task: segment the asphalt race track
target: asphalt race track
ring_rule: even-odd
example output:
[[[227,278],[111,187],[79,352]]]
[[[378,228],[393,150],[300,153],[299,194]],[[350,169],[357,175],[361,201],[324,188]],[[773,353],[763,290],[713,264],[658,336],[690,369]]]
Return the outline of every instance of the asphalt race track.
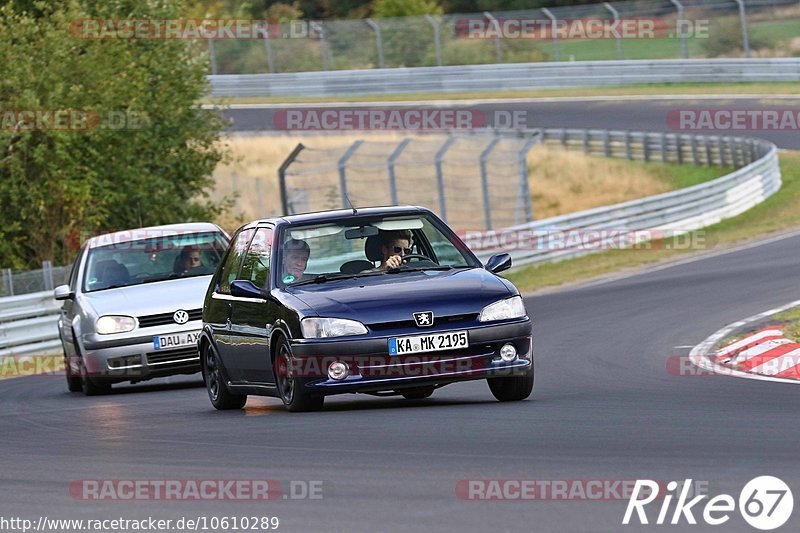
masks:
[[[322,413],[288,414],[277,399],[251,397],[244,412],[215,412],[198,376],[158,380],[133,386],[116,386],[111,396],[89,398],[67,392],[63,377],[44,376],[0,381],[0,449],[5,465],[0,486],[2,516],[99,519],[120,518],[279,517],[281,531],[454,531],[613,532],[630,530],[753,531],[735,511],[725,526],[621,526],[627,501],[464,501],[455,490],[462,480],[697,480],[712,494],[737,495],[746,482],[759,475],[778,475],[800,496],[799,426],[791,415],[799,389],[786,385],[723,377],[679,376],[667,370],[670,358],[688,355],[690,348],[727,323],[800,297],[800,235],[614,281],[526,298],[526,305],[534,318],[537,381],[532,400],[510,405],[495,402],[484,382],[451,385],[420,401],[354,396],[329,398]],[[602,128],[667,131],[666,113],[677,108],[769,109],[796,104],[797,100],[730,99],[676,99],[492,103],[475,106],[483,110],[526,110],[529,127]],[[70,493],[70,485],[85,479],[194,480],[270,479],[282,481],[322,481],[322,499],[249,501],[86,501]],[[274,108],[228,109],[235,131],[270,130]],[[786,148],[800,148],[798,132],[749,132]],[[661,504],[653,504],[648,515],[653,522]],[[794,517],[785,528],[797,528]]]
[[[443,106],[483,110],[490,122],[494,111],[525,111],[524,124],[530,128],[587,128],[676,132],[667,118],[670,111],[687,109],[698,110],[785,110],[790,109],[797,110],[800,98],[780,98],[776,97],[744,98],[723,95],[719,97],[659,97],[655,98],[623,97],[550,99],[516,100],[474,104],[455,102]],[[314,107],[327,109],[352,107],[353,104],[298,104],[289,106],[254,106],[241,105],[224,112],[233,121],[232,130],[237,131],[275,131],[273,119],[276,109],[306,109]],[[727,135],[747,135],[766,139],[773,142],[781,148],[800,149],[800,137],[797,130],[769,131],[720,131],[713,132],[693,132]],[[400,106],[387,103],[365,106],[376,109],[392,109]],[[431,107],[428,103],[410,103],[406,107],[420,108]]]
[[[800,297],[800,235],[770,243],[609,282],[526,298],[526,306],[534,318],[537,382],[532,400],[514,404],[495,403],[484,382],[451,385],[420,401],[354,396],[330,398],[323,413],[288,414],[276,399],[252,398],[243,412],[216,412],[196,381],[119,387],[110,396],[89,398],[67,392],[63,377],[20,378],[0,382],[0,453],[4,459],[0,497],[5,514],[29,518],[171,518],[205,516],[279,516],[281,531],[444,531],[607,532],[630,531],[754,531],[735,511],[725,526],[620,526],[627,501],[463,501],[455,493],[458,480],[493,479],[577,480],[707,480],[710,493],[738,495],[745,483],[758,475],[779,475],[800,496],[800,427],[793,414],[800,388],[733,378],[670,375],[666,363],[671,356],[688,354],[689,348],[725,324]],[[267,502],[159,501],[84,501],[70,496],[69,483],[82,479],[132,479],[259,479],[324,481],[323,499]],[[797,531],[797,512],[784,529]],[[648,508],[651,521],[659,507]]]

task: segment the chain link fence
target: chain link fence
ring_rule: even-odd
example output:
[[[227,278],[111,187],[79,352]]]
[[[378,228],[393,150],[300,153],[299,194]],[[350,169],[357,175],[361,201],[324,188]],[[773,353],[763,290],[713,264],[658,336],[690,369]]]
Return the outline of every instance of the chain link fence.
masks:
[[[70,271],[70,266],[63,266],[53,267],[51,261],[43,261],[41,269],[19,272],[15,272],[8,268],[2,269],[0,279],[0,297],[10,296],[33,293],[43,291],[53,290],[56,286],[67,283]]]
[[[730,57],[749,57],[752,49],[778,47],[786,50],[784,55],[800,55],[788,42],[800,34],[800,6],[796,0],[636,0],[518,11],[467,13],[438,16],[345,20],[297,21],[276,25],[268,39],[209,41],[213,74],[238,74],[456,65],[616,59],[658,59],[721,56]],[[650,20],[653,33],[640,37],[578,35],[572,31],[575,23],[601,20],[611,22],[615,20]],[[517,37],[509,35],[507,23],[514,29],[523,21],[534,22],[535,34]]]
[[[279,173],[283,213],[290,214],[355,207],[408,204],[429,207],[453,227],[490,230],[521,225],[536,220],[532,205],[527,155],[537,144],[556,146],[590,155],[639,161],[741,168],[764,156],[764,148],[753,139],[721,136],[593,130],[545,129],[516,131],[502,130],[472,134],[431,134],[405,138],[397,142],[357,140],[353,143],[324,149],[299,144],[283,164]]]
[[[531,221],[533,217],[528,181],[527,154],[540,139],[538,131],[513,135],[454,134],[444,135],[422,135],[397,142],[360,140],[339,147],[322,149],[300,145],[283,166],[280,175],[284,212],[290,214],[347,207],[409,204],[429,206],[450,223],[458,227],[504,227]]]

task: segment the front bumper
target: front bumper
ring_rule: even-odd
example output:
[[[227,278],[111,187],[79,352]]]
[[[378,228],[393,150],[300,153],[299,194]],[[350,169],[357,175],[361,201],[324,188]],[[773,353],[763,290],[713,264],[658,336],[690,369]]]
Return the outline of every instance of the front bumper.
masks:
[[[137,381],[178,374],[192,374],[200,371],[200,358],[196,343],[173,348],[155,349],[154,337],[195,333],[199,334],[202,327],[202,321],[193,321],[181,326],[162,326],[138,329],[125,334],[111,335],[86,334],[82,339],[82,351],[87,373],[90,377],[108,382]]]
[[[341,340],[297,340],[292,342],[293,362],[290,370],[308,393],[326,395],[343,393],[392,391],[423,386],[439,386],[459,381],[523,375],[529,373],[533,367],[532,328],[530,318],[523,320],[499,324],[446,329],[426,330],[425,334],[464,330],[468,331],[469,347],[464,349],[391,356],[388,352],[388,339],[397,335],[372,336],[368,338]],[[335,380],[327,376],[328,365],[335,361],[345,362],[351,372],[345,379]],[[500,348],[507,343],[513,344],[517,351],[517,358],[509,362],[503,361],[499,355]]]

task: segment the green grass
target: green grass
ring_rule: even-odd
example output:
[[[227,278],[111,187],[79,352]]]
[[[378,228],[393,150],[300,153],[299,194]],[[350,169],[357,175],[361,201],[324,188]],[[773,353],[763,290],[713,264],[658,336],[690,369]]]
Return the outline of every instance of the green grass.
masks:
[[[693,252],[722,248],[745,240],[800,226],[800,171],[800,152],[784,152],[780,155],[783,186],[779,191],[762,203],[742,214],[692,234],[694,240],[689,240],[686,236],[655,242],[648,248],[624,250],[612,250],[560,262],[520,268],[509,273],[507,277],[523,292],[528,292],[546,287],[592,278],[663,261],[677,259]]]
[[[757,35],[768,35],[773,38],[779,40],[786,40],[800,36],[800,20],[793,19],[788,20],[761,22],[756,22],[749,25],[750,30]]]
[[[638,85],[589,88],[571,88],[507,91],[502,92],[486,91],[447,93],[436,92],[426,93],[379,95],[311,97],[275,97],[207,98],[201,99],[200,104],[253,104],[378,102],[456,100],[522,98],[622,96],[701,95],[722,95],[755,94],[766,96],[780,94],[800,94],[800,83],[749,83],[727,84],[699,83]]]
[[[678,59],[682,57],[681,43],[680,39],[664,37],[666,38],[642,39],[626,39],[622,40],[624,59]],[[615,39],[597,39],[595,40],[578,40],[564,41],[560,43],[561,61],[571,61],[611,60],[619,58]],[[689,57],[697,57],[703,54],[699,39],[690,37],[687,41]],[[552,58],[556,58],[555,47],[551,42],[540,44],[542,50]]]
[[[797,307],[774,316],[775,319],[787,323],[783,330],[786,337],[796,342],[800,342],[800,307]]]
[[[736,169],[732,167],[721,167],[717,166],[713,167],[704,166],[680,165],[673,163],[666,164],[654,163],[631,162],[628,164],[639,166],[646,172],[665,182],[672,189],[677,189],[684,188],[706,182],[732,172]]]
[[[678,59],[682,57],[681,42],[680,38],[667,36],[653,39],[622,39],[624,59]],[[619,58],[615,39],[595,39],[593,40],[577,40],[561,41],[560,46],[562,60],[575,60],[579,61],[598,60],[610,60]],[[800,35],[800,20],[788,20],[756,22],[750,24],[750,30],[755,37],[763,35],[775,40],[780,48],[780,42]],[[703,43],[705,38],[689,37],[687,43],[689,58],[704,56]],[[555,58],[555,48],[551,42],[547,41],[538,46],[551,58]]]

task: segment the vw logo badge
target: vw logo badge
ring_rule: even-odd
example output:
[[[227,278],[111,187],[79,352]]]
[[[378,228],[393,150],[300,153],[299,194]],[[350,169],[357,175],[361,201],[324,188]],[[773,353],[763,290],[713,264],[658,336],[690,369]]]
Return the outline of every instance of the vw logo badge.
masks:
[[[421,312],[413,313],[413,315],[415,322],[418,327],[428,327],[433,325],[433,312],[428,311],[426,312]]]
[[[181,309],[176,311],[173,315],[173,319],[175,323],[180,324],[186,324],[189,320],[189,315],[187,311]]]

